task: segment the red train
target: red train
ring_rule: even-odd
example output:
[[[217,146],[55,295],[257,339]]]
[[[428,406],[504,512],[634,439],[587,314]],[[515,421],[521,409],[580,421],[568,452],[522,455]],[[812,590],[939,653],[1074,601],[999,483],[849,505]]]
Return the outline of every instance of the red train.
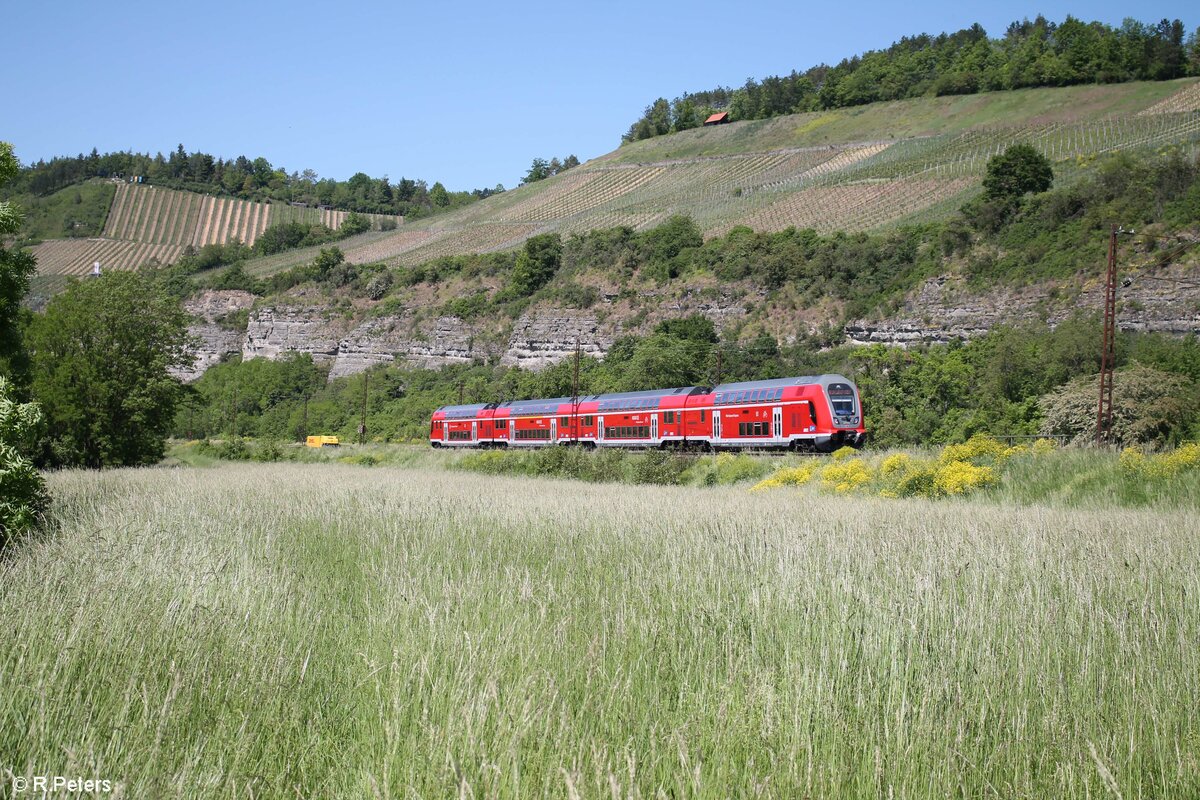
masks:
[[[533,447],[573,443],[593,447],[733,449],[738,448],[786,448],[798,450],[830,451],[845,445],[860,446],[866,435],[858,387],[842,375],[823,375],[723,384],[712,389],[698,386],[569,398],[542,399],[440,407],[432,414],[429,440],[434,447]]]

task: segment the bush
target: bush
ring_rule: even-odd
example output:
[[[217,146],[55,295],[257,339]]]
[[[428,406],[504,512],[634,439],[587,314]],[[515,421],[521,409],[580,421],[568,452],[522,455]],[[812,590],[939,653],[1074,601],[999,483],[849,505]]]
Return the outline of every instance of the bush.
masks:
[[[1187,434],[1200,409],[1196,384],[1185,377],[1138,365],[1114,372],[1113,405],[1113,421],[1108,440],[1118,446],[1147,445],[1162,446],[1177,443]],[[1043,416],[1041,434],[1066,436],[1075,444],[1087,444],[1095,439],[1098,378],[1093,375],[1073,380],[1058,389],[1043,396],[1039,401]]]
[[[1145,478],[1158,479],[1169,478],[1187,470],[1200,470],[1200,443],[1188,443],[1174,450],[1148,456],[1138,449],[1130,447],[1122,451],[1119,462],[1123,472]]]
[[[42,417],[39,407],[33,403],[19,404],[11,399],[7,380],[0,376],[0,550],[16,535],[33,526],[48,506],[49,498],[43,479],[30,460],[21,455],[17,448],[30,442],[41,425]]]
[[[636,483],[663,485],[677,485],[681,483],[681,478],[687,467],[687,461],[683,457],[664,451],[651,450],[647,452],[634,462],[633,473],[633,478]]]
[[[975,465],[965,461],[951,461],[941,465],[935,474],[933,483],[938,495],[947,496],[963,495],[978,489],[993,485],[997,482],[997,477],[993,469]]]
[[[760,491],[788,486],[800,486],[809,482],[816,473],[819,465],[816,461],[811,461],[801,466],[781,468],[769,477],[752,486],[750,491]]]
[[[862,459],[856,458],[847,460],[838,461],[826,467],[821,474],[822,486],[840,493],[850,492],[869,482],[872,477],[870,469]]]

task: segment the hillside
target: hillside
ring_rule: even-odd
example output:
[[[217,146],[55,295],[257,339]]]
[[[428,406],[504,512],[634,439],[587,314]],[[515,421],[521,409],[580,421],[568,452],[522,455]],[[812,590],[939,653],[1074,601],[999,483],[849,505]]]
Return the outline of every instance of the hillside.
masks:
[[[730,342],[765,336],[777,342],[909,344],[978,336],[999,325],[1022,320],[1057,324],[1081,309],[1097,309],[1102,295],[1095,281],[1109,222],[1134,214],[1140,226],[1166,220],[1158,191],[1171,193],[1171,222],[1152,230],[1182,244],[1195,239],[1197,215],[1185,196],[1200,138],[1200,80],[1049,89],[883,103],[823,114],[803,114],[694,130],[634,143],[561,174],[438,216],[340,240],[347,263],[320,275],[308,268],[321,247],[301,248],[247,261],[226,280],[223,268],[195,276],[199,283],[221,289],[188,300],[202,344],[194,376],[228,356],[276,358],[290,352],[309,353],[338,377],[393,360],[432,366],[479,361],[542,369],[571,354],[577,340],[585,353],[603,357],[626,334],[647,335],[664,319],[700,313]],[[141,186],[118,186],[101,238],[40,243],[42,298],[98,258],[107,269],[173,259],[186,246],[239,238],[252,242],[268,224],[318,210],[220,200]],[[1194,288],[1194,254],[1161,261],[1143,241],[1130,250],[1131,266],[1150,277],[1123,290],[1122,326],[1177,335],[1200,331],[1200,289]],[[1024,215],[998,225],[964,218],[959,208],[978,194],[988,158],[1019,142],[1029,143],[1052,161],[1057,186]],[[563,257],[544,282],[513,292],[516,255],[531,236],[562,234]]]
[[[344,211],[241,200],[116,181],[92,182],[84,185],[84,189],[98,186],[112,191],[102,197],[107,203],[101,235],[84,238],[50,239],[30,248],[38,260],[40,288],[53,284],[56,278],[86,274],[98,260],[103,269],[132,269],[148,264],[170,264],[179,258],[187,247],[198,248],[211,244],[224,244],[235,239],[251,246],[268,226],[286,222],[320,223],[334,230],[339,229],[349,213]],[[394,225],[404,222],[402,218],[375,214],[362,214],[376,229],[389,222]],[[52,196],[77,194],[81,189],[70,186]]]
[[[720,235],[741,224],[762,232],[804,227],[823,231],[868,231],[945,218],[977,191],[986,160],[1012,143],[1028,142],[1052,159],[1061,184],[1096,156],[1115,151],[1200,141],[1200,80],[1185,80],[1026,90],[888,102],[702,128],[636,142],[551,178],[482,200],[462,209],[350,239],[341,245],[350,264],[413,265],[439,257],[508,250],[543,232],[578,233],[620,225],[646,230],[679,213],[693,217],[706,236]],[[187,247],[238,240],[251,245],[268,225],[291,221],[320,222],[337,230],[346,212],[208,196],[144,185],[102,182],[112,193],[100,236],[47,241],[32,248],[39,261],[38,293],[52,292],[65,276],[85,274],[98,259],[103,268],[118,269],[175,261]],[[245,267],[252,275],[270,275],[311,260],[319,248],[311,247],[251,260]],[[60,202],[51,232],[70,225]],[[402,218],[371,215],[377,229],[386,218],[402,223]]]
[[[566,234],[622,225],[643,231],[677,214],[689,214],[709,237],[743,224],[761,232],[809,227],[825,232],[879,230],[903,223],[944,218],[976,192],[987,159],[1018,141],[1031,144],[1049,157],[1063,182],[1097,156],[1108,152],[1200,142],[1200,80],[1179,81],[1029,90],[887,102],[824,113],[810,113],[691,130],[631,144],[559,175],[482,201],[460,211],[409,224],[392,234],[343,248],[350,263],[386,262],[391,265],[412,265],[442,256],[512,249],[534,234],[553,232]],[[315,249],[248,262],[250,273],[265,276],[312,259]]]

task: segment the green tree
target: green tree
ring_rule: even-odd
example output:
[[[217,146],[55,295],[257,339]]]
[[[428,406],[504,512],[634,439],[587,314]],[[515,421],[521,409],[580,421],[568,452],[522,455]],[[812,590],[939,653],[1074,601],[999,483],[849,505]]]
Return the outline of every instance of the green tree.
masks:
[[[1119,446],[1143,444],[1176,444],[1192,430],[1200,409],[1196,384],[1186,377],[1135,364],[1115,372],[1113,378],[1113,426],[1110,432],[1110,441]],[[1075,379],[1042,397],[1039,402],[1043,416],[1041,433],[1049,435],[1065,435],[1077,444],[1085,444],[1094,440],[1096,422],[1098,376],[1091,375]]]
[[[92,467],[145,465],[160,461],[183,387],[170,370],[191,365],[186,315],[179,304],[147,277],[127,272],[111,272],[99,278],[74,283],[50,301],[44,313],[34,317],[27,337],[32,356],[32,391],[44,408],[50,430],[47,458],[56,464]]]
[[[668,319],[661,322],[655,327],[655,332],[664,334],[685,340],[709,344],[715,344],[720,340],[711,320],[699,314],[693,314],[686,317]]]
[[[988,162],[983,185],[989,199],[1016,199],[1028,193],[1036,193],[1046,191],[1052,186],[1054,175],[1049,160],[1034,148],[1026,144],[1019,144],[1008,147],[1004,153],[992,157]]]
[[[526,296],[532,294],[549,282],[561,265],[562,251],[562,243],[560,235],[556,233],[548,233],[529,238],[518,255],[512,272],[510,285],[513,292],[518,296]]]
[[[347,237],[370,230],[371,226],[371,220],[367,217],[354,212],[349,212],[346,216],[338,230],[339,235]],[[436,183],[433,189],[435,190],[441,185]],[[435,199],[435,204],[444,205],[444,203],[440,203]],[[443,187],[442,192],[446,193]],[[447,194],[447,203],[449,202]],[[431,197],[433,193],[431,190]]]
[[[522,180],[523,185],[543,180],[550,176],[549,167],[549,163],[546,159],[540,158],[534,158],[530,168]]]
[[[43,479],[30,460],[21,454],[20,449],[27,444],[41,424],[41,411],[35,403],[16,403],[11,397],[8,380],[0,376],[0,551],[13,535],[33,525],[48,504],[49,499]]]
[[[30,278],[37,268],[34,258],[27,252],[9,249],[3,246],[5,238],[17,232],[22,225],[22,216],[18,208],[8,202],[0,202],[0,374],[23,376],[26,366],[18,320],[21,313],[21,300],[28,291]],[[0,141],[0,187],[18,175],[19,167],[10,143]]]

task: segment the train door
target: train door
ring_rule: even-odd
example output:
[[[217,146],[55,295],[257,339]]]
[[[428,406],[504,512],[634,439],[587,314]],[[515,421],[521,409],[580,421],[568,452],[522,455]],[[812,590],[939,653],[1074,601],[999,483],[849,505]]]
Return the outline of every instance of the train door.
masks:
[[[443,420],[441,433],[443,442],[448,442],[449,438],[449,430],[450,426],[448,420]]]
[[[776,440],[782,438],[782,408],[776,405],[773,409],[773,436]]]
[[[552,417],[550,421],[550,443],[556,443],[558,434],[557,423],[557,417]]]
[[[657,441],[659,434],[659,413],[652,413],[651,418],[650,435],[651,439]]]
[[[515,442],[516,430],[515,417],[509,417],[507,423],[507,433],[509,442],[511,443]]]
[[[712,432],[712,436],[714,440],[719,440],[721,437],[721,424],[720,411],[716,409],[713,410],[712,425],[713,425]]]
[[[597,417],[597,433],[596,438],[597,442],[604,442],[604,418],[602,415]]]
[[[478,423],[476,420],[472,420],[471,425],[471,440],[473,443],[477,442],[478,436]]]

